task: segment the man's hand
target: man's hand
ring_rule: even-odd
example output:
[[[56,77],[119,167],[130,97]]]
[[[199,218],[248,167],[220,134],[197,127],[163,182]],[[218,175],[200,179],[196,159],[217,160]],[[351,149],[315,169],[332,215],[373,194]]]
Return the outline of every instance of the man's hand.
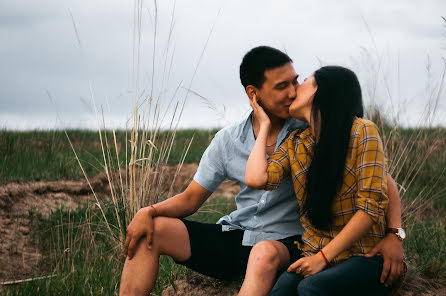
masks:
[[[130,261],[134,254],[136,245],[141,237],[146,236],[147,246],[150,250],[152,246],[153,222],[152,215],[149,207],[140,209],[132,220],[127,229],[127,234],[125,243],[124,248],[124,253]]]
[[[306,278],[321,271],[326,265],[326,263],[323,257],[320,253],[316,253],[318,254],[301,258],[294,263],[288,267],[287,271],[290,272],[294,272],[301,275],[305,278]]]
[[[404,265],[403,261],[404,257],[404,251],[402,246],[402,242],[398,239],[396,235],[389,233],[386,237],[381,240],[365,257],[372,257],[379,253],[382,255],[384,261],[383,264],[383,269],[380,280],[386,286],[390,286],[401,274],[404,270]]]

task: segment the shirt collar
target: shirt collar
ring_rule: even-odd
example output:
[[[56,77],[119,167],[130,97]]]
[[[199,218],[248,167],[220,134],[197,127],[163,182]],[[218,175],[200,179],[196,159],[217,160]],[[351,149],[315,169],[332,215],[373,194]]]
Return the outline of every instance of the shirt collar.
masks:
[[[297,128],[291,123],[296,119],[294,119],[290,117],[285,122],[283,127],[278,136],[276,148],[287,138],[289,134],[295,130]]]
[[[239,137],[241,142],[244,143],[250,138],[249,136],[250,134],[248,133],[252,133],[252,129],[251,116],[253,113],[253,111],[251,111],[246,117],[246,118],[242,120],[242,126],[241,133]]]
[[[301,141],[304,145],[308,147],[313,145],[315,144],[315,140],[311,132],[311,130],[309,127],[303,131],[299,134],[299,137]]]

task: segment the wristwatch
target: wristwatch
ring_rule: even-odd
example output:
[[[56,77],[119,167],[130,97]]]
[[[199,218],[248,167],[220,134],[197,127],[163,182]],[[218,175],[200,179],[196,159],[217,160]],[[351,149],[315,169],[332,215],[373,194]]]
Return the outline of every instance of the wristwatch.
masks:
[[[406,238],[406,234],[403,228],[387,228],[387,233],[393,233],[397,236],[400,241],[402,241]]]

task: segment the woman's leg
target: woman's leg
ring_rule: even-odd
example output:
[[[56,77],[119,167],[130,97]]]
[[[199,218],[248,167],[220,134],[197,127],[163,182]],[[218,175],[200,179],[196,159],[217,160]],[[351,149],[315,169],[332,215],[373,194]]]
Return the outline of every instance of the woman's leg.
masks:
[[[301,275],[284,271],[280,276],[276,282],[270,294],[268,295],[273,296],[296,296],[297,294],[297,288],[300,282],[304,279]]]
[[[331,268],[326,269],[301,281],[298,286],[298,295],[303,296],[344,295],[372,295],[376,296],[383,295],[389,290],[379,281],[383,265],[382,257],[378,256],[367,258],[360,256],[354,256]]]

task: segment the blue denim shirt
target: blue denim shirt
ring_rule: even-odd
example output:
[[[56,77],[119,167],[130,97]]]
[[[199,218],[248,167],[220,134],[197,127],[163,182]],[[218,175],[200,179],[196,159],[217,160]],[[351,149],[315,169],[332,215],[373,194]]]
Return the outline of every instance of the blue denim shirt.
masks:
[[[252,246],[263,240],[276,240],[295,235],[300,235],[303,231],[299,221],[299,208],[290,176],[283,181],[278,190],[270,191],[256,190],[247,187],[245,183],[245,169],[247,160],[255,142],[251,119],[251,114],[245,120],[222,129],[218,132],[202,156],[198,169],[194,177],[195,181],[209,191],[215,191],[220,184],[226,179],[240,182],[240,192],[235,198],[237,210],[219,219],[217,223],[222,225],[222,231],[238,229],[245,230],[242,245],[247,246]],[[292,130],[308,127],[303,122],[290,118],[285,123],[277,139],[276,149]]]

